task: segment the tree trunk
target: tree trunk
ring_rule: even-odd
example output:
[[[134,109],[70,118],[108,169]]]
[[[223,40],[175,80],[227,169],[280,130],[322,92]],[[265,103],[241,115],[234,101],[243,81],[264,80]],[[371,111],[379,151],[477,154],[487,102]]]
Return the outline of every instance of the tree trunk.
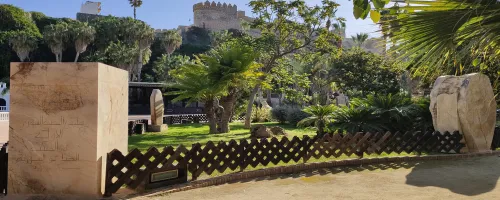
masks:
[[[266,90],[267,102],[270,107],[273,107],[271,95],[271,90]]]
[[[141,76],[143,64],[143,51],[140,50],[139,58],[139,62],[137,72],[137,82],[140,82],[141,80]]]
[[[227,133],[230,131],[229,124],[231,120],[232,115],[237,98],[237,90],[233,88],[234,89],[231,89],[228,95],[222,98],[221,97],[221,102],[222,106],[224,109],[220,122],[220,132],[223,133]]]
[[[245,117],[245,124],[244,126],[246,129],[250,129],[251,127],[251,117],[253,104],[255,97],[255,96],[259,90],[260,86],[260,84],[257,84],[252,91],[250,95],[248,104],[247,105],[247,111]]]
[[[136,7],[134,5],[134,19],[136,19]]]
[[[56,62],[59,62],[59,54],[57,53],[55,54],[56,58]],[[22,61],[22,60],[21,59],[21,61]]]
[[[214,101],[212,100],[210,100],[205,102],[205,112],[207,116],[209,124],[210,129],[209,133],[212,134],[216,134],[218,133],[217,128],[217,121],[214,110]]]
[[[76,62],[74,63],[78,62],[78,57],[79,59],[80,52],[77,52],[74,62]]]

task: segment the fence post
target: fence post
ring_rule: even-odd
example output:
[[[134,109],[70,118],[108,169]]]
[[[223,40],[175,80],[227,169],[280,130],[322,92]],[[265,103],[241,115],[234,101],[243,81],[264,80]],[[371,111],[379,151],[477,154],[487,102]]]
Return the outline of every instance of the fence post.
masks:
[[[112,183],[112,177],[109,172],[111,167],[112,161],[109,160],[111,160],[111,156],[110,153],[107,153],[106,165],[105,176],[106,177],[105,184],[105,191],[103,196],[106,197],[111,197],[112,195],[112,194],[108,189],[108,188]]]

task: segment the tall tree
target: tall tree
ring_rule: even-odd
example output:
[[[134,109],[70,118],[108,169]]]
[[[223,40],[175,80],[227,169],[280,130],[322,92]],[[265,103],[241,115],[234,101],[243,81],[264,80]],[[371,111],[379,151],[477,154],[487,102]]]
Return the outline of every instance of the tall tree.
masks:
[[[142,7],[143,1],[141,0],[129,0],[129,2],[131,6],[132,8],[133,6],[134,12],[134,19],[136,19],[136,8],[140,7],[141,5]]]
[[[76,22],[72,24],[71,23],[70,30],[71,35],[74,42],[76,53],[75,62],[77,62],[80,55],[82,53],[86,51],[88,45],[94,40],[95,36],[95,29],[87,23],[83,22]]]
[[[172,70],[172,75],[175,81],[176,82],[169,87],[177,89],[176,90],[167,94],[174,95],[179,95],[172,101],[177,101],[187,99],[191,102],[200,101],[204,103],[204,111],[208,119],[210,128],[209,133],[214,134],[218,133],[217,128],[217,118],[215,114],[216,110],[218,107],[218,98],[220,98],[222,91],[217,82],[215,82],[209,78],[207,66],[204,65],[201,60],[197,60],[195,64],[187,64],[175,70]]]
[[[261,34],[257,41],[261,41],[266,45],[259,45],[264,52],[259,61],[264,65],[262,69],[263,73],[270,73],[274,67],[276,67],[279,60],[283,58],[298,52],[304,49],[315,51],[330,52],[336,51],[333,44],[340,37],[331,31],[332,20],[339,22],[343,22],[344,18],[336,18],[335,14],[339,5],[333,1],[327,0],[323,0],[321,5],[313,6],[309,6],[302,0],[284,1],[254,0],[249,3],[253,11],[258,17],[253,21],[252,28],[261,29]],[[245,128],[250,128],[252,107],[255,95],[259,90],[265,78],[261,78],[261,83],[257,83],[251,92],[247,108],[245,123]]]
[[[235,40],[221,45],[215,52],[214,55],[210,56],[202,55],[202,59],[208,67],[208,74],[210,78],[217,82],[225,93],[221,98],[220,101],[222,108],[224,109],[221,116],[219,126],[221,133],[229,133],[229,123],[232,118],[238,96],[247,88],[250,82],[253,82],[262,74],[256,71],[262,66],[255,62],[257,55],[250,47]]]
[[[55,54],[56,58],[56,62],[61,62],[62,60],[62,54],[64,50],[66,47],[66,42],[68,41],[69,37],[69,33],[68,24],[64,22],[58,22],[58,23],[54,25],[55,24],[48,25],[44,28],[43,35],[44,40],[46,44],[50,47],[51,51]]]
[[[158,34],[158,38],[157,38],[160,42],[162,49],[164,49],[166,54],[169,56],[177,49],[181,46],[182,42],[182,36],[175,30],[166,30],[168,31],[164,31]]]
[[[150,51],[150,47],[153,41],[155,36],[154,29],[145,23],[141,21],[136,21],[133,25],[130,30],[130,34],[128,40],[132,43],[136,43],[138,48],[138,57],[135,58],[138,60],[136,67],[134,69],[133,81],[141,81],[141,76],[142,68],[144,64],[144,52],[146,51]]]
[[[29,53],[34,50],[37,46],[37,41],[38,41],[37,37],[32,34],[34,33],[23,31],[19,31],[10,35],[9,39],[9,43],[12,45],[12,49],[16,52],[21,62],[25,61],[29,57]]]
[[[354,36],[351,36],[353,40],[354,43],[359,47],[360,47],[365,43],[368,38],[368,34],[366,33],[359,33]]]

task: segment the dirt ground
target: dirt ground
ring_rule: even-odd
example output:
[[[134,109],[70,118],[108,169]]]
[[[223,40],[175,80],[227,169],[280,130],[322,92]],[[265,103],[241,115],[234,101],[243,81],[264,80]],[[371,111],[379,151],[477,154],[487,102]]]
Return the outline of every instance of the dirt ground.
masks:
[[[308,199],[312,200],[321,199],[416,199],[455,199],[476,199],[487,200],[500,199],[500,187],[496,187],[500,182],[500,157],[495,156],[455,161],[434,161],[418,163],[405,163],[385,165],[374,165],[352,168],[335,168],[285,176],[276,176],[250,180],[229,184],[197,189],[160,196],[134,198],[138,200],[153,199],[165,200],[169,199],[182,200],[194,200],[198,199],[209,200],[250,200],[267,199],[278,200],[282,199],[291,200]]]

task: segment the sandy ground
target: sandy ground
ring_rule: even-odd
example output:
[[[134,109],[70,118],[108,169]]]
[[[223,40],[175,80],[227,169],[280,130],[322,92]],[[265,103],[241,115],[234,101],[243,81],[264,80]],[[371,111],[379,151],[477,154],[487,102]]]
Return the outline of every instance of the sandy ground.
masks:
[[[6,143],[8,140],[9,122],[7,121],[0,121],[0,143]]]
[[[266,199],[279,200],[283,199],[290,200],[308,199],[312,200],[321,199],[422,199],[455,199],[476,199],[487,200],[500,199],[500,180],[500,157],[493,156],[456,161],[434,161],[419,163],[410,163],[368,166],[353,168],[337,168],[284,176],[276,176],[223,185],[197,189],[154,197],[143,197],[134,199],[157,199],[194,200],[198,199],[209,200],[251,200]]]

